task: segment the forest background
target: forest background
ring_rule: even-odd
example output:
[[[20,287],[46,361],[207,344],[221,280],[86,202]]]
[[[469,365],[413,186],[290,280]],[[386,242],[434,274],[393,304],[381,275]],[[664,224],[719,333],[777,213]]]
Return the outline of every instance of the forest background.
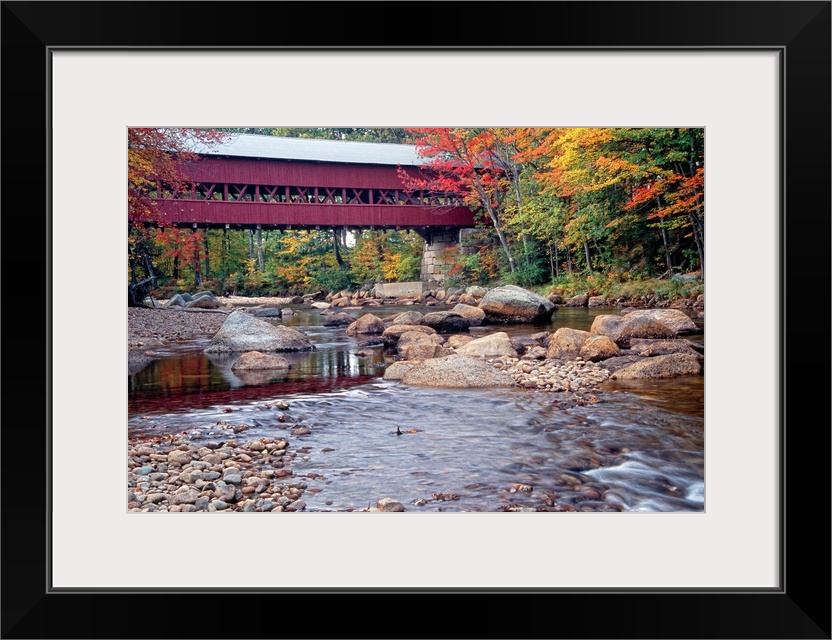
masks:
[[[128,144],[128,205],[133,216],[152,225],[129,225],[129,281],[153,275],[161,298],[176,292],[208,289],[223,295],[266,296],[367,288],[378,282],[418,281],[424,239],[413,231],[365,230],[349,235],[331,230],[191,230],[167,226],[154,209],[151,197],[158,179],[186,190],[178,170],[190,137],[209,144],[239,133],[293,137],[413,144],[433,173],[422,180],[402,180],[405,189],[461,194],[477,215],[478,229],[466,235],[460,247],[443,256],[449,262],[445,286],[516,284],[545,294],[552,291],[623,297],[657,294],[669,300],[702,292],[702,283],[672,276],[693,271],[704,281],[704,129],[694,128],[230,128],[213,130],[130,129]]]

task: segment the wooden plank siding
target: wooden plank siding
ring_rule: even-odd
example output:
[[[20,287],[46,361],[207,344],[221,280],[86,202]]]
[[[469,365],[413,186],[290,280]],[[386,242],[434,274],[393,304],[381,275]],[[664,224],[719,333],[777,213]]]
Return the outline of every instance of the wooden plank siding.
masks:
[[[157,186],[156,204],[170,225],[216,227],[227,225],[245,227],[300,228],[354,227],[401,228],[471,228],[476,226],[474,213],[458,199],[424,193],[406,194],[395,165],[299,161],[229,157],[204,157],[186,166],[186,175],[195,184],[189,193],[174,193],[161,184]],[[404,168],[412,177],[421,176],[419,168],[409,166]]]
[[[473,213],[466,207],[426,207],[415,205],[382,205],[291,203],[233,201],[175,200],[158,200],[160,209],[170,224],[188,226],[195,224],[201,227],[218,227],[227,224],[234,226],[251,227],[258,225],[265,227],[284,228],[347,227],[412,228],[440,227],[451,228],[471,228],[475,226]]]
[[[312,162],[239,158],[223,158],[205,157],[186,167],[186,175],[195,182],[204,183],[209,182],[224,183],[272,185],[312,185],[320,187],[402,189],[402,184],[395,165],[347,164],[324,162]],[[422,175],[417,167],[403,167],[411,176],[418,177]]]

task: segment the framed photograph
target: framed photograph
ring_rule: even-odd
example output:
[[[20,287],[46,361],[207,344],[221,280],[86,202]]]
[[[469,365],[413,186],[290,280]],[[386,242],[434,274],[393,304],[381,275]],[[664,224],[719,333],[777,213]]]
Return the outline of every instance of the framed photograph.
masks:
[[[828,365],[819,363],[803,307],[808,301],[827,320],[830,222],[830,2],[589,2],[485,4],[255,3],[2,2],[6,292],[25,287],[47,305],[7,305],[6,345],[34,331],[45,337],[42,357],[7,355],[2,465],[3,552],[2,637],[250,637],[245,611],[276,635],[284,613],[308,611],[309,597],[350,596],[373,627],[386,629],[407,614],[408,635],[438,637],[435,618],[458,595],[498,604],[523,631],[500,631],[490,610],[465,615],[465,635],[597,638],[830,638]],[[704,508],[668,512],[436,513],[177,514],[127,513],[124,501],[128,395],[118,371],[124,371],[125,175],[128,128],[165,127],[689,127],[704,131],[709,360],[704,385]],[[309,637],[375,636],[316,611]],[[116,602],[124,625],[114,629],[100,611]],[[398,596],[390,613],[371,597]]]

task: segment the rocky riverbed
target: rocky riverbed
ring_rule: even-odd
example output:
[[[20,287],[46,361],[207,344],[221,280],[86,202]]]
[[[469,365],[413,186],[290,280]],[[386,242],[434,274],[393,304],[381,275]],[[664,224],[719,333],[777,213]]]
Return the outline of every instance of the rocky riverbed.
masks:
[[[546,401],[556,411],[605,402],[605,382],[622,374],[624,368],[650,364],[652,369],[632,376],[655,378],[698,373],[704,356],[688,341],[676,336],[690,331],[692,325],[675,327],[670,321],[691,322],[678,311],[637,312],[623,311],[599,318],[591,333],[568,328],[509,335],[498,329],[478,339],[468,333],[469,327],[477,328],[484,318],[469,312],[479,308],[461,302],[453,310],[427,314],[414,311],[378,318],[366,309],[355,317],[341,312],[343,323],[329,322],[360,345],[384,347],[384,379],[428,387],[513,387],[552,398]],[[221,420],[197,428],[156,437],[150,428],[128,442],[128,510],[143,512],[240,511],[249,512],[292,512],[306,509],[305,492],[319,492],[327,479],[316,473],[295,474],[293,463],[303,466],[310,450],[302,441],[309,431],[287,419],[278,421],[285,430],[246,438],[249,426]],[[313,313],[336,318],[325,302],[247,299],[217,302],[216,308],[129,308],[128,313],[129,367],[146,364],[147,359],[170,356],[165,349],[178,341],[213,337],[238,308],[247,321],[261,311],[281,311],[280,304],[308,304]],[[381,497],[375,505],[355,511],[399,511],[405,508],[394,499]]]

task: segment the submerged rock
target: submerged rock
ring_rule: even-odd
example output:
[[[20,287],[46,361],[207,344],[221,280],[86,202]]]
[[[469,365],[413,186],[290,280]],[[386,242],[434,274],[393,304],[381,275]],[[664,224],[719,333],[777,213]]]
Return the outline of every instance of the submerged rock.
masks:
[[[245,370],[291,369],[290,363],[283,357],[266,354],[258,351],[249,351],[243,353],[235,362],[231,367],[232,371]]]

